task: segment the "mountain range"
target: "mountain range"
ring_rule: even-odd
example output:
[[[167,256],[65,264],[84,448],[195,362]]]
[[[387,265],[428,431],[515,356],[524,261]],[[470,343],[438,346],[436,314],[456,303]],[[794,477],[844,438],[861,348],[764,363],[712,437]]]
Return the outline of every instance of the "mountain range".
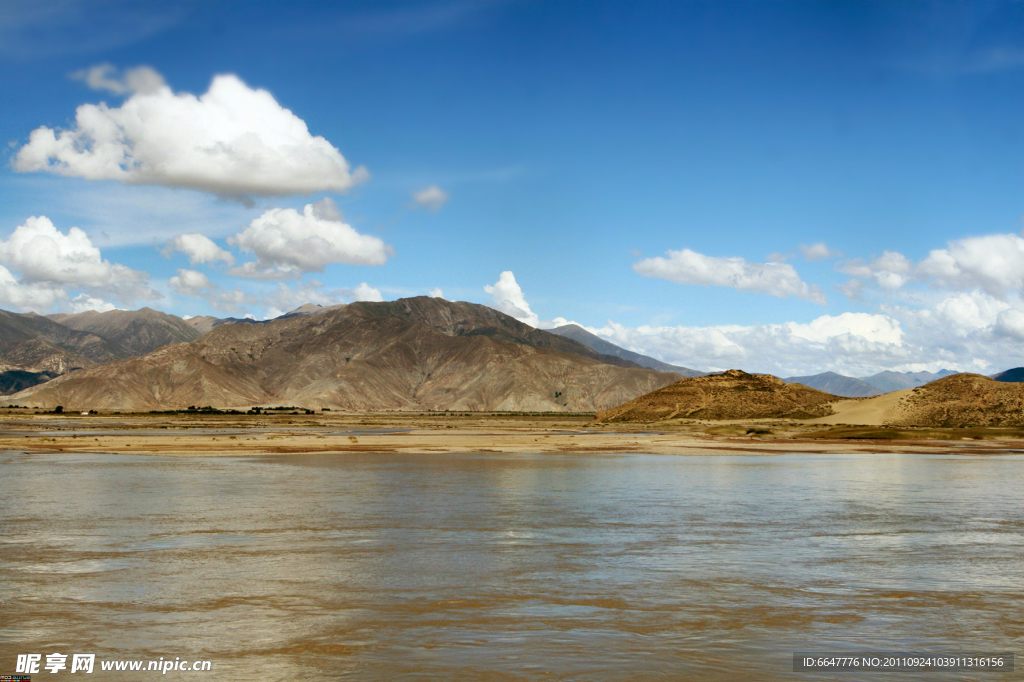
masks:
[[[66,374],[12,396],[17,403],[33,406],[69,405],[84,408],[127,410],[183,409],[188,406],[244,407],[282,403],[310,408],[559,411],[590,411],[611,407],[682,378],[680,374],[651,370],[623,358],[599,353],[571,339],[535,329],[486,306],[418,296],[390,302],[363,302],[251,324],[222,324],[191,342],[165,346],[142,356],[130,357]]]
[[[148,308],[44,316],[0,311],[0,395],[19,394],[26,403],[48,405],[54,401],[115,409],[163,409],[182,404],[232,406],[281,403],[360,409],[463,409],[586,410],[606,408],[639,396],[653,386],[670,384],[673,377],[701,377],[705,373],[621,348],[572,323],[546,331],[531,328],[484,306],[420,298],[324,307],[308,303],[270,322],[244,318],[193,317],[184,319]],[[831,372],[783,379],[840,397],[869,397],[920,386],[954,373],[949,370],[937,372],[883,372],[858,379]],[[328,319],[345,328],[345,340],[327,341],[321,322]],[[1024,368],[1014,368],[991,377],[1003,383],[1024,381]],[[235,348],[256,348],[279,364],[277,368],[254,356],[245,360]],[[403,334],[404,352],[387,343],[387,334]],[[344,370],[330,354],[343,352],[346,359]],[[365,331],[362,348],[350,345]],[[316,376],[313,367],[335,374]],[[654,374],[620,371],[650,369]],[[442,364],[450,371],[439,380]],[[489,339],[492,345],[480,346],[480,339]]]
[[[841,375],[834,372],[828,372],[808,376],[790,377],[783,379],[786,383],[798,383],[842,397],[868,397],[920,386],[956,373],[946,368],[934,373],[925,371],[913,372],[904,372],[884,371],[870,376],[857,378]]]

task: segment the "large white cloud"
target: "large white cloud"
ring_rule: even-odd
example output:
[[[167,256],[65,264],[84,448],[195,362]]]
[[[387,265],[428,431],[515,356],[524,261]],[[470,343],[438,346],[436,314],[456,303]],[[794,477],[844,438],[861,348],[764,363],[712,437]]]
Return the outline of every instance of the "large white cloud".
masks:
[[[144,273],[103,259],[100,250],[94,246],[86,233],[76,227],[71,227],[66,234],[59,231],[46,216],[34,216],[29,218],[5,239],[0,240],[0,261],[6,268],[9,292],[13,292],[10,288],[11,269],[20,273],[20,286],[28,286],[21,295],[26,302],[22,304],[13,303],[19,298],[13,293],[9,294],[9,301],[21,308],[29,306],[29,300],[45,308],[43,301],[49,301],[49,305],[67,298],[67,288],[107,294],[127,303],[140,299],[153,299],[159,297],[148,285],[148,276]]]
[[[499,311],[509,315],[528,325],[537,327],[539,323],[539,316],[532,311],[526,300],[522,290],[511,271],[503,271],[494,285],[488,285],[484,287],[485,292],[491,295],[493,300],[493,307]]]
[[[208,263],[214,263],[221,260],[229,265],[234,264],[234,256],[229,252],[219,247],[213,240],[199,233],[190,233],[177,236],[168,241],[164,249],[164,254],[169,255],[174,252],[180,252],[187,255],[191,264]]]
[[[751,263],[740,257],[721,258],[709,256],[687,249],[678,251],[668,251],[668,257],[647,258],[634,264],[633,270],[643,276],[660,278],[681,284],[710,285],[734,288],[738,290],[769,294],[778,297],[795,297],[821,304],[828,302],[819,287],[805,283],[792,266],[781,262]]]
[[[29,142],[19,149],[12,165],[21,172],[42,171],[95,180],[116,180],[129,183],[189,188],[226,196],[242,197],[305,194],[321,191],[346,191],[369,175],[362,167],[353,171],[338,149],[321,136],[312,136],[303,120],[281,105],[266,90],[250,88],[235,75],[216,75],[207,92],[199,97],[186,93],[173,93],[169,87],[151,82],[152,89],[138,90],[118,107],[85,103],[77,108],[74,127],[62,131],[42,126],[31,132]],[[109,78],[84,75],[98,87],[141,87]]]
[[[297,277],[309,272],[322,272],[326,265],[334,263],[357,265],[383,265],[393,250],[378,237],[361,234],[348,224],[329,218],[315,204],[307,204],[302,213],[290,208],[278,208],[270,209],[257,218],[242,232],[230,238],[229,242],[239,247],[242,251],[254,254],[258,260],[243,265],[230,271],[237,276],[267,279],[276,279]]]

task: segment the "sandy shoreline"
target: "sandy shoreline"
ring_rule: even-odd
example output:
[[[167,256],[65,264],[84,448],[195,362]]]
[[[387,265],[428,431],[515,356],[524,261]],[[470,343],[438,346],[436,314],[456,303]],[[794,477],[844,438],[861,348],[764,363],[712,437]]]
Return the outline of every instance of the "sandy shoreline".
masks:
[[[354,452],[375,453],[572,453],[581,454],[636,453],[690,455],[905,452],[975,454],[998,454],[1024,449],[1024,440],[994,432],[952,438],[948,431],[929,438],[930,432],[901,432],[898,437],[870,438],[858,433],[852,438],[832,437],[815,425],[789,423],[715,424],[595,425],[589,415],[518,416],[465,414],[409,414],[397,413],[243,416],[231,415],[37,415],[12,411],[0,415],[0,450],[32,452],[106,453],[197,457],[281,455]]]

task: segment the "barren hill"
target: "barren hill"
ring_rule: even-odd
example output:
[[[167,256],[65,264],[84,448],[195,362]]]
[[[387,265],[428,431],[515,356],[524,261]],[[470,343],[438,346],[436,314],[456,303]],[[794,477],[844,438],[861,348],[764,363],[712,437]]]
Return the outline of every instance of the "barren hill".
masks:
[[[128,351],[129,355],[142,355],[168,344],[193,341],[202,333],[179,317],[145,307],[135,311],[123,310],[113,310],[104,312],[90,311],[74,314],[58,314],[46,316],[50,319],[72,329],[92,333],[116,344]]]
[[[1001,382],[981,375],[964,373],[946,377],[910,391],[890,413],[886,422],[891,425],[960,427],[967,426],[1024,426],[1024,387],[1019,383]]]
[[[70,329],[46,318],[33,314],[20,314],[0,310],[0,394],[12,393],[72,370],[124,357],[128,354],[124,349],[93,334]]]
[[[787,384],[780,379],[770,375],[751,374],[738,370],[728,370],[722,374],[685,379],[632,400],[615,408],[598,412],[597,419],[603,422],[651,422],[679,418],[710,420],[773,418],[807,419],[828,415],[831,411],[830,404],[840,398],[799,384]]]
[[[609,407],[678,380],[680,375],[644,369],[622,359],[602,355],[574,341],[538,330],[485,306],[420,297],[388,302],[359,302],[313,315],[296,315],[258,324],[224,324],[190,343],[167,346],[148,354],[73,373],[16,395],[21,404],[135,410],[183,408],[190,405],[228,407],[277,404],[354,409],[414,409],[587,411]]]

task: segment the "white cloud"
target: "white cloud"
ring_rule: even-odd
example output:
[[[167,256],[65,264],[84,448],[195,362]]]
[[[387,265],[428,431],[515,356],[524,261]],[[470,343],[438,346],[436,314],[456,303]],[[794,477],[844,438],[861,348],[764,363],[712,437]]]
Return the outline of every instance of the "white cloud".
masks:
[[[499,311],[509,315],[530,326],[537,327],[539,323],[539,316],[531,310],[520,287],[511,271],[503,271],[494,285],[488,285],[484,287],[485,292],[491,295],[493,299],[493,307]]]
[[[248,228],[228,240],[245,252],[254,254],[258,260],[233,269],[231,273],[238,276],[265,279],[279,279],[297,277],[309,272],[322,272],[325,266],[332,263],[359,265],[382,265],[393,252],[380,238],[359,233],[348,224],[324,217],[321,209],[315,209],[315,204],[307,204],[302,213],[290,208],[278,208],[270,209],[251,222]]]
[[[22,283],[4,266],[0,264],[0,305],[24,311],[42,311],[52,309],[55,304],[68,298],[64,288],[47,283]]]
[[[846,312],[837,316],[825,315],[819,317],[808,324],[784,323],[788,333],[794,337],[818,343],[826,343],[831,339],[845,335],[859,337],[867,341],[902,346],[903,334],[898,321],[885,315],[862,313]]]
[[[160,297],[148,286],[146,274],[103,259],[99,249],[94,246],[86,233],[72,226],[66,234],[59,231],[46,216],[31,216],[5,240],[0,240],[0,263],[19,272],[21,283],[35,286],[26,290],[20,295],[36,301],[49,300],[51,305],[58,300],[67,298],[65,286],[95,292],[103,292],[127,303],[140,299],[152,299]],[[9,289],[11,301],[19,296]]]
[[[229,252],[221,248],[211,239],[201,234],[191,233],[177,236],[170,240],[166,245],[163,252],[166,257],[175,252],[181,252],[188,256],[190,263],[194,265],[200,263],[213,263],[221,260],[229,265],[233,265],[235,261],[234,256]]]
[[[429,296],[435,298],[439,298],[444,299],[444,294],[442,288],[436,287],[427,292]]]
[[[412,194],[413,199],[418,205],[431,211],[437,211],[450,199],[449,195],[439,187],[434,184]]]
[[[352,300],[359,301],[380,302],[384,300],[382,294],[379,290],[368,285],[367,283],[363,282],[358,285],[351,293]]]
[[[937,297],[923,307],[883,306],[882,313],[847,313],[820,316],[806,323],[791,322],[763,325],[726,325],[703,327],[644,325],[631,328],[610,320],[601,328],[586,327],[589,331],[625,348],[675,364],[712,371],[734,368],[791,376],[833,371],[850,376],[867,376],[882,370],[909,371],[948,369],[989,373],[1024,364],[1024,300],[1005,300],[978,290]],[[552,324],[568,322],[559,317]]]
[[[995,330],[997,334],[1011,338],[1017,341],[1024,341],[1024,311],[1016,309],[1008,309],[999,313],[995,326]]]
[[[1002,296],[1012,290],[1020,292],[1024,287],[1024,239],[1015,234],[995,234],[951,241],[946,249],[933,250],[918,268],[920,275],[934,279],[939,286],[968,289],[979,288],[993,295]]]
[[[688,249],[678,251],[668,251],[668,258],[662,257],[647,258],[634,264],[633,269],[639,274],[649,277],[656,277],[682,284],[709,285],[728,287],[743,291],[764,293],[779,297],[795,297],[821,304],[828,302],[819,287],[803,282],[793,267],[784,263],[749,263],[739,257],[722,258],[707,256]]]
[[[864,282],[855,278],[852,278],[843,284],[835,287],[851,301],[863,301]]]
[[[341,212],[335,201],[329,197],[325,197],[311,204],[313,215],[323,220],[337,222],[343,222],[343,217]]]
[[[85,294],[80,294],[70,301],[70,306],[73,313],[78,313],[90,311],[105,312],[117,309],[115,305],[96,297],[89,296]]]
[[[166,84],[163,77],[151,67],[141,66],[125,70],[121,75],[115,67],[107,62],[72,73],[71,77],[86,83],[88,87],[94,90],[104,90],[117,94],[127,94],[139,92],[147,94],[154,93]]]
[[[920,360],[906,344],[899,322],[886,316],[860,313],[845,313],[838,316],[822,316],[808,323],[788,323],[750,326],[728,325],[710,327],[650,326],[631,328],[609,321],[603,328],[588,328],[591,332],[627,349],[653,356],[674,364],[713,371],[735,368],[787,376],[831,370],[856,376],[874,373],[880,368],[901,367]]]
[[[119,107],[83,103],[77,110],[74,128],[58,131],[45,126],[37,128],[14,158],[14,168],[20,172],[42,171],[94,180],[116,180],[127,183],[189,188],[231,197],[276,196],[328,191],[344,192],[369,176],[363,167],[352,171],[341,153],[323,137],[311,135],[304,121],[282,106],[266,90],[250,88],[235,75],[216,75],[206,93],[199,97],[186,93],[174,94],[167,85],[151,91],[136,91]],[[119,82],[105,77],[106,87]]]
[[[913,265],[905,256],[897,252],[885,251],[883,255],[870,262],[859,259],[851,259],[840,264],[836,267],[839,272],[864,279],[871,279],[881,288],[889,290],[895,290],[900,288],[910,281],[913,271]]]
[[[206,275],[198,271],[187,269],[177,269],[178,275],[171,277],[169,281],[169,286],[180,294],[196,296],[215,288]]]
[[[819,261],[839,257],[843,254],[835,250],[831,249],[823,242],[819,242],[811,245],[803,245],[800,247],[803,257],[809,261]]]

